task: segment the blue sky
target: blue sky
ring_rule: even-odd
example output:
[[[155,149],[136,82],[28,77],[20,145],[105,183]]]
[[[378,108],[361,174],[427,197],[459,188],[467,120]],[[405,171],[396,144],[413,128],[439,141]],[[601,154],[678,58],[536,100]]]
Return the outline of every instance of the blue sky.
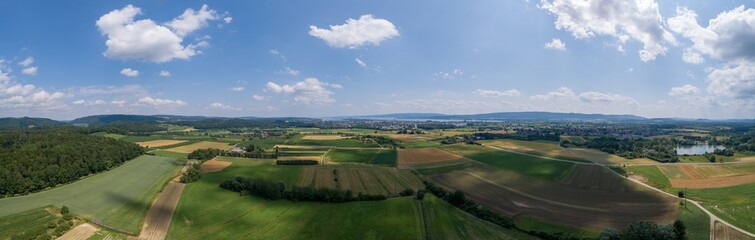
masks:
[[[0,4],[0,116],[28,116],[70,119],[86,115],[115,113],[232,116],[336,116],[403,112],[476,113],[507,111],[548,111],[619,114],[633,114],[650,117],[755,118],[755,11],[751,8],[755,1],[588,1],[586,6],[575,0],[533,1],[101,1],[73,4],[57,1],[15,1]]]

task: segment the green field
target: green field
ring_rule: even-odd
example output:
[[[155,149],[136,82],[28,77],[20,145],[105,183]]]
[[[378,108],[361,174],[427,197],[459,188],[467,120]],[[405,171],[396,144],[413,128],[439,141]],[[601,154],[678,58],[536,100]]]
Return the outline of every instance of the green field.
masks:
[[[755,214],[753,214],[753,206],[755,206],[755,183],[751,183],[736,186],[721,188],[693,189],[687,189],[687,194],[688,198],[700,201],[703,206],[717,216],[743,229],[751,232],[755,232]],[[674,193],[683,189],[671,189]]]
[[[236,146],[241,147],[245,147],[251,144],[255,145],[255,147],[260,147],[264,149],[268,150],[272,149],[275,145],[282,144],[284,144],[287,140],[286,138],[282,137],[271,137],[267,138],[258,138],[250,139],[237,143]]]
[[[302,139],[294,142],[289,141],[288,144],[302,145],[307,146],[321,146],[344,147],[357,147],[372,148],[376,148],[380,146],[373,142],[363,143],[354,139],[349,139],[327,140],[316,140]]]
[[[421,148],[432,147],[436,147],[441,145],[439,142],[435,141],[418,141],[414,142],[402,142],[399,144],[405,148]]]
[[[515,230],[503,228],[475,217],[458,209],[428,193],[423,201],[419,202],[421,206],[424,224],[426,227],[425,231],[426,239],[537,239],[537,238]]]
[[[591,231],[574,227],[566,226],[553,223],[530,216],[525,216],[515,219],[516,226],[524,230],[530,231],[532,230],[537,231],[541,231],[551,233],[564,233],[569,234],[574,236],[591,237],[596,237],[600,232]]]
[[[689,240],[708,240],[710,235],[710,228],[709,223],[710,219],[707,214],[703,212],[700,208],[693,204],[688,204],[686,207],[682,205],[679,206],[680,212],[678,219],[683,221],[688,230],[686,232]]]
[[[50,205],[58,207],[65,205],[69,207],[74,214],[132,232],[138,232],[147,209],[154,196],[181,166],[181,162],[174,159],[154,156],[141,156],[109,171],[91,176],[70,184],[61,186],[45,191],[24,196],[0,199],[0,216],[7,216]]]
[[[630,174],[636,174],[640,175],[646,179],[649,184],[659,189],[666,190],[670,188],[671,184],[666,176],[661,172],[657,166],[632,166],[630,167],[626,167],[625,171]]]
[[[173,139],[172,137],[163,135],[153,135],[149,136],[125,136],[119,139],[121,140],[129,142],[138,142],[149,141],[167,139]]]
[[[45,226],[49,223],[57,222],[62,216],[55,214],[59,210],[48,207],[43,207],[36,209],[11,215],[0,217],[0,240],[10,239],[14,235],[21,234],[27,231],[30,231],[36,227]]]
[[[286,200],[270,201],[255,197],[245,196],[218,187],[221,180],[236,176],[282,180],[288,187],[295,183],[302,168],[297,166],[274,166],[271,161],[251,161],[240,159],[222,159],[216,160],[230,160],[235,163],[220,172],[206,173],[200,181],[186,186],[173,218],[169,233],[168,239],[417,239],[424,238],[425,228],[423,221],[422,209],[431,209],[435,223],[432,227],[434,235],[444,239],[448,236],[480,236],[486,239],[495,238],[497,232],[509,235],[497,237],[503,239],[530,238],[514,231],[502,229],[483,222],[428,196],[428,206],[422,207],[418,201],[410,197],[394,198],[382,201],[365,201],[336,204],[330,203],[300,202],[291,202]]]
[[[397,157],[395,150],[382,150],[360,149],[331,149],[326,156],[330,161],[340,163],[361,163],[381,165],[391,166],[395,166]]]
[[[512,171],[525,175],[549,181],[556,182],[560,181],[575,164],[564,162],[554,161],[532,156],[496,150],[481,146],[471,145],[455,145],[452,147],[443,147],[442,149],[459,154],[471,159],[491,165],[495,167]]]

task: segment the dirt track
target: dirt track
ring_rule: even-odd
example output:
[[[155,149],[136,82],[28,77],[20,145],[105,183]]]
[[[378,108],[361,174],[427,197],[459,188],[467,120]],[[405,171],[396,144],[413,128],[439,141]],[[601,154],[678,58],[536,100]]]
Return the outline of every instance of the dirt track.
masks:
[[[75,227],[61,236],[62,237],[56,238],[59,240],[84,240],[88,239],[95,234],[98,230],[98,228],[88,223],[84,223]]]
[[[146,218],[140,234],[138,238],[140,240],[161,240],[165,239],[172,219],[173,213],[179,200],[185,185],[182,183],[170,182],[153,203]]]

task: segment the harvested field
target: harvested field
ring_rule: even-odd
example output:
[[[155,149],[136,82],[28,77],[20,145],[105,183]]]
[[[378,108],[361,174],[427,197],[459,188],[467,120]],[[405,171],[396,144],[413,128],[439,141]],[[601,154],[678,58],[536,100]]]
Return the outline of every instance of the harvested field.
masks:
[[[200,170],[203,172],[216,172],[221,171],[233,163],[224,161],[219,161],[212,159],[214,160],[211,160],[207,161],[200,165]]]
[[[190,153],[198,149],[206,149],[211,148],[227,150],[231,147],[228,143],[213,142],[207,141],[203,141],[201,142],[200,142],[188,145],[182,146],[166,149],[165,150],[173,152],[184,153]]]
[[[187,142],[184,140],[155,140],[151,141],[137,142],[135,143],[138,144],[143,147],[151,147],[151,148],[167,146],[178,144],[185,142]]]
[[[712,188],[727,187],[751,183],[755,182],[755,173],[751,174],[735,176],[720,177],[701,179],[675,179],[671,178],[669,180],[673,187],[680,188]]]
[[[706,177],[696,169],[695,166],[689,165],[679,165],[679,168],[684,174],[687,178],[695,179],[699,179],[704,178]]]
[[[338,135],[306,135],[301,139],[310,140],[334,140],[342,139],[347,138],[339,135]]]
[[[98,228],[88,223],[84,223],[84,224],[79,225],[70,230],[58,238],[56,239],[61,240],[84,240],[88,239],[95,234],[98,230]]]
[[[716,221],[714,227],[714,237],[713,239],[717,240],[721,239],[722,240],[749,240],[750,238],[746,235],[732,228],[720,223],[720,222]]]
[[[622,229],[631,223],[640,220],[650,220],[665,224],[675,221],[678,210],[678,199],[647,189],[642,189],[632,185],[627,181],[609,172],[591,168],[580,167],[573,168],[569,174],[561,183],[555,183],[524,176],[511,171],[494,169],[487,167],[469,168],[463,171],[457,171],[426,176],[429,180],[445,188],[453,190],[462,190],[469,199],[512,217],[531,216],[551,222],[568,226],[599,230],[607,228]],[[579,176],[584,174],[590,177]]]
[[[435,148],[417,148],[413,149],[398,149],[398,160],[399,166],[403,167],[407,167],[411,165],[418,164],[432,163],[453,161],[460,160],[464,160],[463,156],[448,152]]]
[[[302,173],[296,183],[299,186],[306,186],[336,188],[344,190],[350,190],[355,193],[359,193],[375,195],[380,194],[387,195],[396,195],[394,189],[401,191],[407,188],[417,190],[423,188],[421,180],[411,172],[403,170],[398,170],[394,168],[376,167],[345,165],[329,165],[327,166],[305,166]],[[337,177],[338,181],[334,181]]]
[[[153,203],[148,213],[138,239],[141,240],[161,240],[165,239],[175,210],[185,185],[181,183],[171,182],[166,187]]]

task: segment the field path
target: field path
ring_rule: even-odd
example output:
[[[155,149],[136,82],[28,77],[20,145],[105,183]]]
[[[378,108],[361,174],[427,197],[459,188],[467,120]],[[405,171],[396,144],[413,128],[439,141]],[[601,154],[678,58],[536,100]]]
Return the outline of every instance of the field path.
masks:
[[[84,240],[88,239],[95,234],[98,230],[98,228],[88,223],[84,223],[75,227],[58,238],[56,239],[59,240]]]
[[[177,182],[171,182],[166,187],[163,192],[159,195],[150,208],[138,239],[141,240],[162,240],[166,238],[168,229],[171,223],[172,217],[185,185],[185,184]]]
[[[674,197],[679,197],[675,195],[654,187],[632,178],[627,178],[607,167],[612,166],[620,166],[625,164],[609,164],[589,163],[549,157],[525,153],[487,145],[483,145],[490,148],[502,151],[536,157],[549,160],[578,164],[602,166],[608,169],[613,173],[629,180],[640,185],[651,189],[666,195]],[[752,238],[755,238],[755,234],[751,233],[729,223],[713,214],[696,201],[687,199],[686,201],[691,203],[702,209],[705,213],[709,215],[710,221],[710,239],[715,240],[715,223],[718,222],[742,233]],[[725,163],[668,163],[646,164],[632,164],[632,166],[645,166],[662,165],[666,166],[676,164],[696,164],[701,165],[732,164],[743,163],[741,162],[729,162]]]

